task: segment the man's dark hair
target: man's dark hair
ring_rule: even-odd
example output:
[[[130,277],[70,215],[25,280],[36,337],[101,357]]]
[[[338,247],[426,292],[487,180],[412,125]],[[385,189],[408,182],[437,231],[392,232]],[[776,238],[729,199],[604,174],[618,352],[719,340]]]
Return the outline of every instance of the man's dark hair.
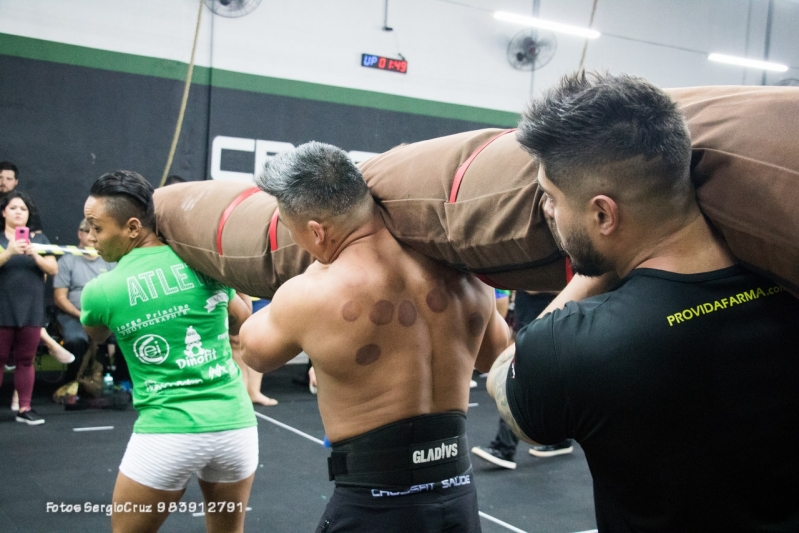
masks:
[[[262,173],[256,177],[256,184],[263,190],[277,199],[281,207],[288,215],[299,216],[309,219],[315,217],[331,217],[352,212],[370,192],[358,168],[344,151],[331,145],[313,141],[302,145],[291,151],[281,152],[266,162]]]
[[[0,171],[6,170],[10,170],[14,172],[15,177],[18,181],[19,177],[19,173],[18,168],[16,165],[9,161],[0,161]]]
[[[563,78],[560,85],[548,91],[541,100],[533,102],[523,115],[516,138],[524,148],[542,162],[547,178],[569,198],[580,201],[599,193],[609,193],[613,190],[633,192],[640,199],[671,198],[693,196],[690,174],[691,144],[686,124],[675,104],[663,91],[640,77],[579,72]]]
[[[187,182],[187,180],[181,176],[173,174],[172,175],[168,175],[165,181],[164,182],[164,186],[172,185],[173,184]]]
[[[139,219],[143,227],[155,231],[155,213],[153,199],[154,190],[151,184],[138,173],[124,170],[119,170],[101,176],[91,187],[90,196],[104,199],[107,212],[116,221],[119,226],[123,226],[131,217]]]

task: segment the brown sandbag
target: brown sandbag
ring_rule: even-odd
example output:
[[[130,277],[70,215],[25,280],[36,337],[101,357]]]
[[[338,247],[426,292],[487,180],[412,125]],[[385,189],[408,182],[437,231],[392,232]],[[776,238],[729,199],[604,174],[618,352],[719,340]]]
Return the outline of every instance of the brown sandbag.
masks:
[[[515,131],[489,129],[462,133],[402,146],[361,163],[361,169],[373,195],[380,199],[387,228],[397,239],[426,255],[461,269],[481,274],[484,280],[500,288],[536,290],[559,290],[566,283],[566,274],[562,255],[556,245],[543,215],[542,194],[537,185],[538,164],[515,140]],[[476,153],[458,184],[458,171]]]
[[[697,187],[697,196],[701,209],[723,235],[734,255],[746,265],[760,271],[795,293],[799,293],[799,147],[799,87],[720,86],[673,89],[667,91],[686,116],[692,139],[692,177]]]
[[[502,135],[505,130],[489,129],[463,133],[402,146],[362,163],[361,169],[373,195],[379,200],[388,229],[400,240],[424,254],[458,268],[484,275],[487,281],[500,287],[534,290],[559,290],[566,282],[562,253],[557,248],[540,209],[542,195],[534,181],[538,165],[516,142],[513,132]],[[253,184],[209,181],[178,184],[160,188],[155,193],[156,214],[159,232],[182,259],[195,269],[253,296],[270,298],[281,283],[305,270],[313,258],[294,244],[285,226],[272,219],[276,206],[274,198],[260,191],[252,193]],[[454,203],[448,202],[459,166],[484,144],[493,139],[468,167]],[[276,248],[270,253],[269,231],[274,225],[277,229]]]
[[[387,226],[398,239],[430,257],[483,275],[488,282],[501,287],[532,290],[557,290],[565,284],[565,267],[542,215],[541,193],[535,182],[537,164],[516,142],[513,133],[502,135],[503,130],[478,130],[401,146],[360,164],[371,193],[379,200]],[[799,89],[783,87],[702,87],[668,90],[685,114],[692,133],[694,152],[692,171],[697,184],[700,206],[727,239],[734,254],[747,263],[775,277],[795,292],[799,286],[799,211],[794,207],[799,199],[799,156],[793,150],[791,132],[799,131]],[[248,197],[231,210],[230,204],[252,185],[209,181],[170,186],[156,191],[156,207],[159,229],[180,256],[197,269],[254,296],[270,297],[281,283],[304,270],[312,259],[294,245],[284,227],[277,225],[277,247],[269,254],[268,234],[276,201],[261,191]],[[220,222],[226,209],[231,212],[221,232],[221,255],[217,241]],[[461,166],[468,166],[458,187],[456,177]]]
[[[270,298],[281,284],[292,277],[302,273],[314,259],[295,244],[285,226],[272,221],[277,205],[274,198],[254,188],[253,184],[215,181],[214,180],[176,184],[157,189],[154,196],[158,231],[181,258],[193,268],[213,278],[224,282],[241,292],[252,296]],[[270,247],[270,226],[273,240],[278,244],[273,252]]]

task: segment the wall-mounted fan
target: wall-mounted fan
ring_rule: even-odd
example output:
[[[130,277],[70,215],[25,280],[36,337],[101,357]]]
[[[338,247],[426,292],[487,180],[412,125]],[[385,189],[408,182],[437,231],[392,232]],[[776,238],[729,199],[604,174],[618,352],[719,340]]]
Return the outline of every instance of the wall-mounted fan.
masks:
[[[507,57],[510,64],[515,68],[519,70],[536,70],[546,65],[554,56],[557,46],[557,42],[554,33],[546,30],[534,29],[527,29],[520,32],[513,37],[510,42],[507,49]]]
[[[230,18],[242,17],[254,11],[260,4],[262,0],[205,0],[206,6],[217,15]]]

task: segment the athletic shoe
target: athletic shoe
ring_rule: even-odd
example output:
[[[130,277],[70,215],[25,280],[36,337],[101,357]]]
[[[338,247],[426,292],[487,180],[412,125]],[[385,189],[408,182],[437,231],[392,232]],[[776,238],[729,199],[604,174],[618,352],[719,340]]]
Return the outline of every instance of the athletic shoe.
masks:
[[[513,458],[502,454],[498,451],[491,447],[483,448],[479,446],[475,446],[471,450],[475,455],[495,465],[508,469],[516,469],[516,464],[513,460]]]
[[[552,445],[542,445],[532,446],[529,450],[530,455],[544,458],[573,453],[573,447],[571,439],[568,439],[558,444]]]
[[[479,385],[478,384],[475,380],[470,380],[470,388],[475,388]]]
[[[15,421],[25,423],[29,425],[40,425],[45,423],[45,420],[41,417],[33,410],[29,410],[22,412],[18,413]]]

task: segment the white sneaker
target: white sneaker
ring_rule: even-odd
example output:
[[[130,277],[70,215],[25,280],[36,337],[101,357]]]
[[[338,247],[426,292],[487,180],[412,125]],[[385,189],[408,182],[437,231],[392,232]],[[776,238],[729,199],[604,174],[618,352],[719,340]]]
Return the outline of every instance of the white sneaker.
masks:
[[[512,459],[504,459],[497,451],[490,447],[484,448],[476,446],[471,449],[471,452],[482,459],[487,461],[495,465],[508,469],[516,469],[517,465]]]

